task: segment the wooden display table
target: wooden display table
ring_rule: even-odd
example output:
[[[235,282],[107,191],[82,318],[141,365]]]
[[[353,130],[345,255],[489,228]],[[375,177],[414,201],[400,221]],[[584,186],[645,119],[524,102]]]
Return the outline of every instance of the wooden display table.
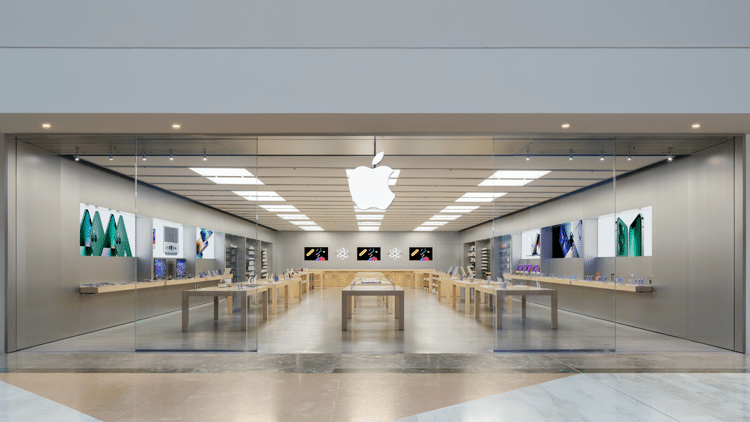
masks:
[[[400,286],[404,288],[414,288],[416,277],[422,277],[425,272],[435,270],[395,269],[370,270],[354,269],[333,269],[329,270],[319,270],[323,276],[323,287],[345,287],[351,284],[357,273],[368,272],[381,272],[385,278],[393,282],[396,286]],[[372,266],[377,266],[379,263],[373,263]]]
[[[558,307],[557,290],[525,286],[509,286],[505,289],[494,286],[487,286],[479,285],[475,287],[475,318],[479,318],[480,312],[480,306],[479,295],[482,293],[487,293],[494,296],[493,298],[495,307],[497,329],[502,329],[503,297],[506,296],[517,295],[521,296],[522,318],[526,318],[526,297],[530,295],[549,295],[551,298],[551,324],[553,329],[557,329],[558,323]]]
[[[218,282],[222,280],[223,276],[212,276],[208,277],[198,277],[182,279],[166,280],[158,280],[139,282],[121,283],[108,285],[94,286],[89,286],[81,285],[79,288],[79,293],[84,294],[96,294],[123,291],[155,288],[178,285],[185,284],[191,284],[207,282]]]
[[[294,275],[299,275],[302,279],[307,281],[309,285],[308,288],[310,289],[314,289],[317,282],[317,286],[322,289],[323,287],[323,270],[308,270],[306,271],[299,272]]]
[[[601,289],[612,290],[635,293],[647,293],[653,291],[653,287],[649,285],[616,284],[612,282],[601,282],[572,279],[564,279],[521,274],[514,274],[506,273],[502,275],[505,279],[509,279],[531,281],[537,281],[543,283],[559,284]]]
[[[213,296],[214,300],[214,320],[218,320],[219,316],[219,297],[240,297],[241,319],[240,323],[242,331],[247,331],[247,318],[248,296],[254,294],[268,294],[265,286],[239,289],[236,285],[229,287],[208,287],[199,289],[182,291],[182,331],[187,333],[189,324],[189,298],[192,296]],[[263,319],[268,319],[268,300],[263,300]]]
[[[353,311],[353,298],[360,296],[386,296],[394,296],[395,300],[395,316],[399,323],[399,330],[404,331],[404,310],[405,306],[404,295],[404,289],[391,283],[385,284],[375,284],[373,283],[359,284],[353,284],[342,289],[342,331],[347,331],[348,318],[351,318]]]

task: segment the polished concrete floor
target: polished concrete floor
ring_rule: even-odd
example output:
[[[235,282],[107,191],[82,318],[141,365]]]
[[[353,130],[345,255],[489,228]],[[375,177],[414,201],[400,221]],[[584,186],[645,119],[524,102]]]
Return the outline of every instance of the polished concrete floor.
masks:
[[[439,301],[435,295],[422,290],[406,289],[405,330],[399,332],[393,314],[387,314],[381,300],[374,297],[360,299],[347,332],[341,332],[340,288],[316,289],[293,302],[287,310],[282,304],[267,322],[260,319],[260,305],[253,305],[249,313],[248,331],[240,331],[238,308],[229,315],[222,301],[219,321],[213,321],[212,305],[191,307],[189,333],[181,332],[181,312],[176,312],[27,349],[36,352],[65,351],[257,351],[261,353],[490,353],[495,351],[581,351],[656,352],[719,352],[723,350],[698,343],[560,310],[558,329],[551,329],[549,307],[529,303],[526,320],[521,318],[520,303],[516,301],[512,312],[505,306],[503,330],[493,330],[493,312],[485,304],[479,321],[464,312],[464,302],[460,300],[455,310],[447,300]]]
[[[20,353],[0,356],[0,421],[108,421],[117,422],[152,421],[477,421],[750,421],[750,357],[735,353],[595,353],[389,354],[126,353]]]

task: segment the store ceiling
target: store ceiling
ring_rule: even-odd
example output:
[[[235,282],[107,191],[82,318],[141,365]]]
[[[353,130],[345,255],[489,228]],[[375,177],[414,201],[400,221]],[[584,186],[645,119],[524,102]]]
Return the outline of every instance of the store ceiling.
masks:
[[[395,185],[390,187],[397,197],[382,219],[379,231],[412,231],[448,206],[479,206],[442,226],[435,231],[459,231],[526,208],[665,160],[669,151],[676,155],[686,155],[725,141],[726,138],[530,139],[477,136],[432,136],[390,137],[338,136],[334,137],[156,136],[150,137],[65,135],[52,137],[27,137],[19,139],[55,153],[71,156],[78,152],[83,160],[129,177],[137,176],[138,180],[279,231],[302,231],[299,227],[257,205],[291,205],[327,231],[358,231],[358,222],[348,185],[346,170],[361,166],[371,166],[375,140],[378,150],[386,154],[381,164],[400,171]],[[258,191],[274,191],[286,201],[281,202],[249,201],[232,192],[255,190],[255,185],[217,184],[191,170],[189,168],[244,168],[261,180]],[[544,170],[550,173],[523,186],[478,186],[499,170]],[[507,194],[488,203],[456,202],[463,194],[502,192]]]

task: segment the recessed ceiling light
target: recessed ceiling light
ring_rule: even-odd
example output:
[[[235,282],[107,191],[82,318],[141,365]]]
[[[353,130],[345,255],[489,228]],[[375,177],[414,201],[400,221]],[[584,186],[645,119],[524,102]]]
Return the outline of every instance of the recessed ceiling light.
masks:
[[[436,215],[432,217],[431,216],[430,220],[454,220],[460,217],[460,215]]]
[[[483,192],[481,193],[465,193],[462,197],[458,198],[455,202],[491,202],[495,199],[502,196],[508,194],[504,192],[493,193],[495,192]]]
[[[384,213],[385,211],[386,210],[375,209],[375,208],[364,210],[360,208],[355,205],[354,207],[355,213],[364,212],[371,212]]]
[[[262,208],[270,212],[299,212],[299,210],[294,207],[295,206],[287,205],[258,205]]]
[[[277,216],[283,219],[288,220],[309,220],[309,219],[306,215],[302,214],[277,214]]]
[[[290,221],[292,224],[300,226],[313,226],[317,225],[315,222],[311,221],[300,220],[298,221]]]
[[[51,124],[47,123],[43,123],[41,126],[45,129],[49,129],[51,128]]]
[[[480,206],[448,206],[439,212],[461,213],[467,213],[477,209]]]
[[[444,225],[448,223],[447,221],[428,221],[421,224],[424,226],[440,226]]]
[[[270,191],[234,191],[232,192],[250,201],[285,201],[285,199],[279,196],[276,192]]]
[[[701,125],[697,123],[693,123],[695,124],[692,124],[692,128],[694,129],[698,129],[702,126]]]
[[[570,128],[570,124],[568,123],[564,123],[560,126],[564,129],[566,129]]]
[[[367,215],[357,214],[356,217],[357,220],[382,220],[384,216],[385,215]]]
[[[299,228],[300,228],[307,231],[324,231],[323,228],[322,228],[318,226],[299,226]]]
[[[416,228],[412,231],[432,231],[438,228],[437,226],[420,226]]]
[[[358,226],[380,226],[382,222],[378,221],[358,221]]]
[[[379,231],[380,226],[360,226],[359,229],[359,231]]]
[[[181,127],[181,125],[179,124],[172,124],[172,128],[175,129],[180,129]]]

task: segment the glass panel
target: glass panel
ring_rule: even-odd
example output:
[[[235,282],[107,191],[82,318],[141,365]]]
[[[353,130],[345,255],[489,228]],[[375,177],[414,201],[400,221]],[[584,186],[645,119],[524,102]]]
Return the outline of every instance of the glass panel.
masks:
[[[495,139],[495,172],[481,183],[497,197],[494,202],[493,258],[501,272],[495,273],[494,300],[486,304],[482,319],[495,328],[495,351],[541,350],[560,351],[615,351],[614,309],[616,293],[612,279],[615,272],[614,259],[601,257],[600,249],[612,240],[614,234],[601,229],[597,222],[600,217],[614,213],[614,142],[610,140],[589,139],[575,140],[553,140]]]
[[[136,334],[138,351],[166,350],[189,351],[257,351],[257,327],[263,316],[265,290],[248,285],[248,277],[252,276],[258,228],[255,209],[258,196],[257,139],[248,137],[186,138],[142,138],[138,141],[137,182],[138,279],[145,285],[159,285],[157,289],[138,289]]]
[[[616,227],[615,249],[607,253],[616,260],[617,277],[623,283],[617,297],[617,350],[627,352],[701,352],[734,349],[735,291],[735,269],[742,266],[741,248],[736,241],[741,232],[741,211],[734,208],[743,198],[736,191],[736,178],[743,173],[735,170],[735,143],[732,137],[675,138],[666,137],[646,139],[617,139],[617,214],[609,217],[608,224]]]
[[[9,203],[9,210],[14,210],[16,219],[10,219],[15,230],[15,257],[16,277],[9,277],[9,286],[16,288],[15,307],[16,332],[11,340],[17,348],[36,351],[133,351],[135,342],[134,332],[136,271],[135,243],[135,200],[133,183],[135,147],[134,140],[109,137],[51,136],[21,139],[15,142],[16,149],[14,179],[9,185],[15,190],[15,206]],[[115,166],[124,177],[105,168]]]

